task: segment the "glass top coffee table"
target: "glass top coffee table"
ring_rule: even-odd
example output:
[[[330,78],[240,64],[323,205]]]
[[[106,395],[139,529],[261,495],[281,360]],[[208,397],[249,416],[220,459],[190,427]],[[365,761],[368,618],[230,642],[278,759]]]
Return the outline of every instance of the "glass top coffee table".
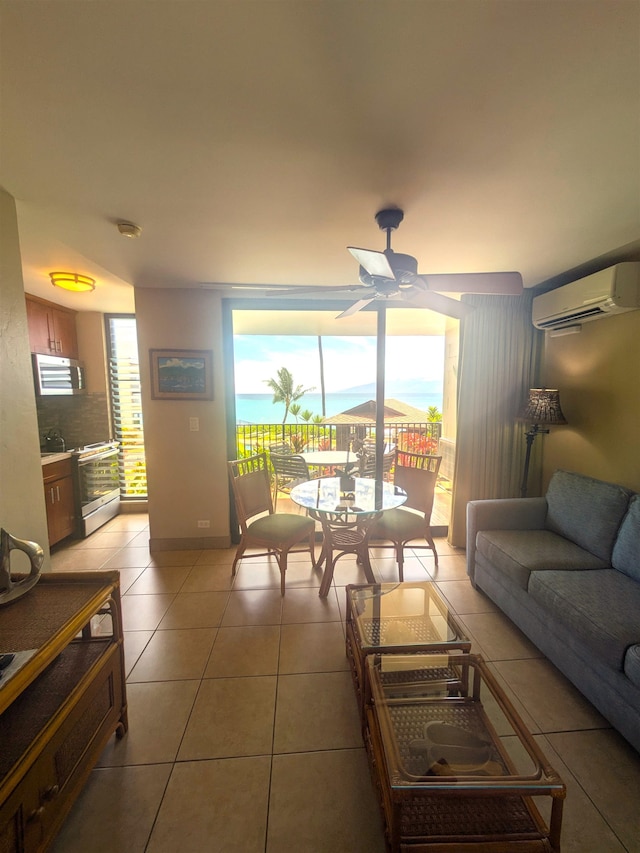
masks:
[[[365,743],[383,814],[390,851],[443,849],[495,851],[559,851],[562,810],[566,787],[546,759],[483,660],[476,655],[417,655],[373,654],[366,657],[367,680],[371,692],[366,708]],[[550,823],[544,821],[533,798],[551,797]],[[403,672],[400,682],[389,676]],[[426,670],[432,674],[426,678],[421,671]]]
[[[346,586],[346,648],[363,721],[367,689],[365,663],[366,656],[376,653],[412,655],[427,652],[470,651],[471,643],[438,591],[434,582],[414,582],[350,585]],[[454,677],[454,671],[438,673],[424,667],[419,675],[410,675],[412,680],[421,677]],[[406,678],[401,668],[393,675],[382,676],[400,681]]]

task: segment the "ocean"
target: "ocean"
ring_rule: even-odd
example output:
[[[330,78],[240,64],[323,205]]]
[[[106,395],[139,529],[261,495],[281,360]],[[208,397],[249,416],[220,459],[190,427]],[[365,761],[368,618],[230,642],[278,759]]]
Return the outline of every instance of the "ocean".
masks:
[[[281,423],[284,413],[284,403],[273,404],[273,394],[238,394],[236,398],[236,422],[240,424]],[[375,394],[367,393],[327,393],[325,397],[327,417],[338,414],[375,398]],[[405,393],[395,395],[389,392],[386,397],[400,400],[415,408],[426,411],[430,406],[436,406],[442,412],[442,393],[411,394]],[[309,410],[315,415],[322,415],[321,395],[317,393],[306,393],[298,402],[302,411]],[[295,424],[295,418],[290,414],[286,422]]]

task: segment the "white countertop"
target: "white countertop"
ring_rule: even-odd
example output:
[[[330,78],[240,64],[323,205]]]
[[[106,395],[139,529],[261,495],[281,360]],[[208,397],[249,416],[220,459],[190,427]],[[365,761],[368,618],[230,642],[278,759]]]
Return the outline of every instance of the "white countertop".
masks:
[[[51,453],[41,453],[41,465],[44,466],[51,463],[71,458],[72,453],[68,452],[55,452]]]

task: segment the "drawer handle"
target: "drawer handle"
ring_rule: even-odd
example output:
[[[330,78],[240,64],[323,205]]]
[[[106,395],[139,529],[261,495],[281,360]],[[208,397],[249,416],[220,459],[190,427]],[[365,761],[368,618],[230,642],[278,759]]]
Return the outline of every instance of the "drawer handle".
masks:
[[[43,800],[48,801],[53,800],[58,794],[60,789],[58,784],[55,784],[48,787],[43,791],[42,798]]]
[[[31,823],[39,821],[42,817],[45,811],[45,807],[41,805],[38,809],[34,809],[27,817],[27,822]]]

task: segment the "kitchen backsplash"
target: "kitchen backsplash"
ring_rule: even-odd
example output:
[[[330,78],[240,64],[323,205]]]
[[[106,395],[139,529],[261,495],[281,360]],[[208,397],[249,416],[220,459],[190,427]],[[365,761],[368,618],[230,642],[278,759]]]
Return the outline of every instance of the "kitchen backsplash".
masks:
[[[94,443],[111,439],[108,399],[106,394],[96,393],[89,393],[81,396],[40,397],[36,398],[38,423],[41,447],[44,443],[44,437],[51,430],[58,430],[65,440],[67,449],[79,447]]]

